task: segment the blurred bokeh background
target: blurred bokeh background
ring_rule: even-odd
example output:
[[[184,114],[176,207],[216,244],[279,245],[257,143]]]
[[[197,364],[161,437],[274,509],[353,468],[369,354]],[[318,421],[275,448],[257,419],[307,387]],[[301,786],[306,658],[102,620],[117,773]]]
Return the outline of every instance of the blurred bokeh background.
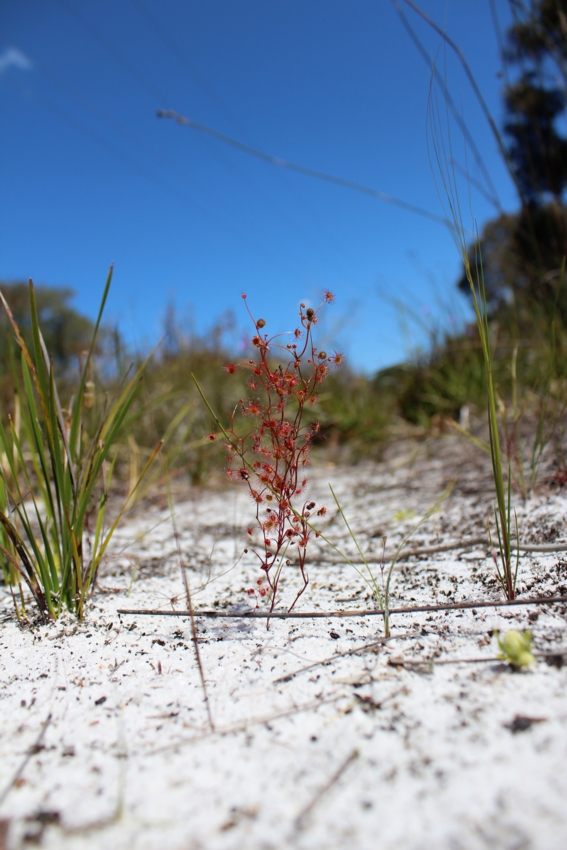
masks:
[[[205,335],[218,322],[236,347],[248,323],[239,295],[245,291],[254,310],[265,317],[274,331],[293,327],[299,301],[316,304],[324,287],[336,293],[336,305],[327,312],[324,334],[347,355],[351,368],[369,375],[429,347],[432,329],[458,330],[471,315],[469,304],[455,289],[461,267],[432,175],[426,113],[432,86],[444,103],[443,80],[470,138],[454,127],[454,167],[461,184],[465,226],[471,233],[503,210],[516,211],[519,200],[490,128],[459,59],[430,25],[405,2],[322,0],[180,2],[176,0],[97,0],[7,0],[0,9],[0,91],[3,104],[0,143],[0,281],[26,280],[75,290],[74,308],[94,318],[110,261],[116,266],[106,317],[131,349],[148,349],[165,333]],[[420,6],[461,48],[490,111],[500,126],[503,115],[503,70],[498,41],[513,19],[513,6],[503,0],[422,0]],[[383,192],[423,213],[263,161],[198,130],[155,117],[167,108],[270,155]]]

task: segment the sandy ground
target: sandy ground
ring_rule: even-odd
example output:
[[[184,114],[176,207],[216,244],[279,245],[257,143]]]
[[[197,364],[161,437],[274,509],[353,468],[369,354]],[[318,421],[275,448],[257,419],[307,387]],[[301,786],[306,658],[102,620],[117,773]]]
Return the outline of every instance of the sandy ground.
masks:
[[[198,618],[199,644],[209,700],[208,716],[187,617],[117,615],[117,608],[185,608],[178,553],[169,510],[143,505],[118,532],[84,623],[66,617],[57,624],[21,628],[13,618],[10,600],[2,587],[0,638],[0,847],[131,850],[332,850],[340,848],[367,850],[563,850],[567,845],[567,668],[561,653],[567,651],[567,604],[403,614],[392,617],[393,639],[385,643],[381,617],[364,617],[274,620],[267,632],[265,620]],[[490,479],[478,455],[461,456],[459,444],[448,439],[431,453],[426,446],[382,464],[312,470],[312,497],[329,507],[328,536],[357,557],[327,490],[332,483],[378,577],[383,534],[389,550],[434,502],[451,478],[457,485],[440,510],[416,532],[412,548],[483,536],[492,506]],[[252,552],[240,558],[253,511],[244,489],[194,492],[175,506],[179,545],[197,608],[246,611],[256,604],[247,592],[259,576]],[[415,605],[502,598],[486,546],[403,558],[394,576],[392,605]],[[373,607],[368,588],[358,573],[323,546],[314,544],[309,586],[296,610],[323,611]],[[528,502],[515,498],[522,540],[567,545],[566,495],[544,482]],[[519,591],[525,596],[567,594],[567,552],[527,553],[520,558]],[[519,673],[498,659],[493,629],[531,628],[539,658],[529,670]],[[281,595],[282,607],[294,597],[298,572],[290,566]]]

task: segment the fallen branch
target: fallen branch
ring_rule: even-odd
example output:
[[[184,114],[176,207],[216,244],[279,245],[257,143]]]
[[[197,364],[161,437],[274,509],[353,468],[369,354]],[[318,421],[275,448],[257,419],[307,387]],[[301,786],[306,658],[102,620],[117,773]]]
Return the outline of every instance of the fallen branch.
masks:
[[[384,616],[384,609],[369,609],[337,611],[314,611],[302,612],[274,611],[270,612],[253,610],[237,612],[233,611],[215,611],[214,610],[194,610],[194,617],[241,619],[281,619],[340,618],[375,616]],[[483,608],[512,607],[516,606],[542,604],[567,603],[567,596],[515,599],[511,601],[485,601],[479,600],[472,602],[455,603],[442,605],[429,605],[394,608],[389,609],[390,614],[422,613]],[[117,609],[117,615],[142,615],[163,616],[190,617],[191,613],[187,611],[160,609]]]

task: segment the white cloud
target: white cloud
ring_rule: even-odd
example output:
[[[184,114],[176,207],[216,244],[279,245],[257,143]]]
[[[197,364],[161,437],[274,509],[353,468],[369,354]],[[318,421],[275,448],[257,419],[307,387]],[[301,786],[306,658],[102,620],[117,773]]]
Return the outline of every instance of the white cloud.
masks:
[[[0,74],[10,67],[16,67],[23,70],[31,70],[33,67],[33,63],[27,55],[17,48],[9,47],[0,51]]]

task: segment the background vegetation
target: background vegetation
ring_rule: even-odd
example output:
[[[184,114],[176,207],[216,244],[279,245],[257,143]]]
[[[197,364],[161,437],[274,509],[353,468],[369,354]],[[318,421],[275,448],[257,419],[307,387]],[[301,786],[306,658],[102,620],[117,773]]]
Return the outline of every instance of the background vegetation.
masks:
[[[509,0],[515,21],[502,40],[504,121],[500,130],[494,129],[518,194],[517,212],[499,211],[468,248],[471,268],[484,276],[493,359],[493,374],[505,426],[514,428],[522,416],[540,421],[542,415],[559,428],[567,394],[567,283],[565,271],[567,244],[567,139],[564,132],[567,112],[567,0]],[[331,374],[324,384],[317,409],[322,438],[319,444],[332,456],[355,460],[366,455],[377,456],[388,441],[402,434],[422,435],[447,428],[455,420],[464,428],[486,409],[486,379],[478,328],[474,321],[461,332],[432,331],[429,350],[370,377],[353,373],[347,366]],[[250,354],[229,350],[224,320],[203,335],[182,336],[171,313],[164,317],[165,339],[145,371],[141,389],[124,422],[117,473],[125,488],[131,487],[159,439],[164,439],[163,462],[148,475],[148,484],[168,472],[182,480],[201,484],[213,469],[223,469],[222,452],[207,439],[212,425],[189,376],[195,373],[213,407],[221,414],[231,411],[246,390],[239,378],[228,374],[223,367]],[[71,290],[37,286],[38,313],[45,340],[70,400],[82,357],[92,335],[92,322],[71,308]],[[94,391],[102,398],[139,365],[139,358],[125,353],[118,334],[107,329],[100,339],[93,366]],[[18,355],[5,315],[0,316],[0,400],[2,417],[14,411],[14,368]],[[29,345],[30,323],[27,283],[1,283],[0,286]],[[457,284],[465,299],[470,299],[470,288],[464,273]]]

